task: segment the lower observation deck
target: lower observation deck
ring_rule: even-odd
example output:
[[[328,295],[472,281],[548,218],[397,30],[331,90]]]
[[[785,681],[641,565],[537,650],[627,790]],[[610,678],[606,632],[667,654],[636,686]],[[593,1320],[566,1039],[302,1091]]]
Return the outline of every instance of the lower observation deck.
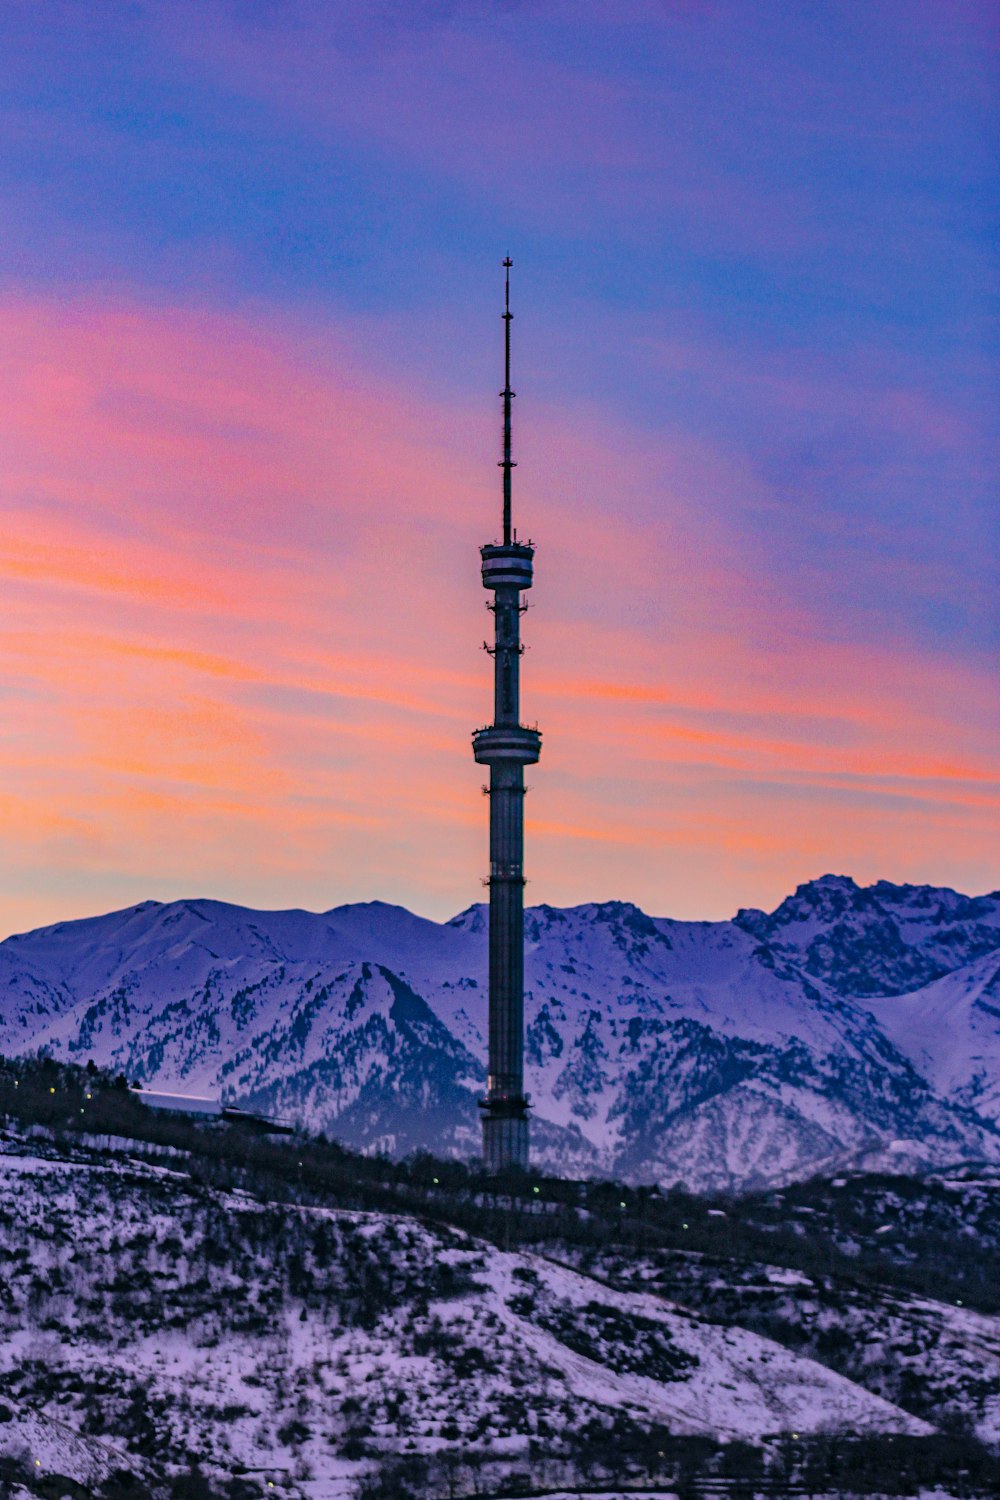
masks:
[[[520,726],[494,726],[477,729],[472,736],[474,756],[477,762],[490,765],[502,763],[528,765],[538,761],[541,747],[541,734],[539,730]]]

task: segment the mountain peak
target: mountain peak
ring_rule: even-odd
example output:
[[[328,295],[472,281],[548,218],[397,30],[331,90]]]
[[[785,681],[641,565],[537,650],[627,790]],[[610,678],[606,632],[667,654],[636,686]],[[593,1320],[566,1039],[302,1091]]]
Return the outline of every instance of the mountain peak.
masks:
[[[488,914],[488,908],[484,902],[472,904],[448,920],[445,926],[459,930],[474,933],[479,933],[486,930]]]
[[[808,974],[823,979],[842,995],[860,996],[895,995],[918,989],[954,969],[1000,947],[1000,905],[994,897],[968,897],[945,887],[898,885],[884,879],[862,888],[849,876],[828,874],[802,884],[770,914],[754,909],[741,909],[734,919],[735,925],[801,965]]]

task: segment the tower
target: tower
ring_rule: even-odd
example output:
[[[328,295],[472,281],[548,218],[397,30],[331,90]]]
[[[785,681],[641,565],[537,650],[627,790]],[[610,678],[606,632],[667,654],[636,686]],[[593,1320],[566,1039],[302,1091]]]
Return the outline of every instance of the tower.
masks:
[[[491,593],[495,627],[494,646],[484,645],[494,659],[494,723],[472,734],[475,761],[489,766],[490,831],[489,1008],[488,1083],[486,1098],[481,1101],[484,1161],[489,1172],[528,1165],[528,1107],[523,1078],[523,992],[524,988],[523,841],[524,766],[539,760],[541,733],[520,724],[519,683],[522,592],[533,585],[533,546],[517,540],[511,517],[511,417],[509,272],[512,262],[508,256],[505,264],[505,384],[503,392],[503,541],[481,547],[482,585]]]

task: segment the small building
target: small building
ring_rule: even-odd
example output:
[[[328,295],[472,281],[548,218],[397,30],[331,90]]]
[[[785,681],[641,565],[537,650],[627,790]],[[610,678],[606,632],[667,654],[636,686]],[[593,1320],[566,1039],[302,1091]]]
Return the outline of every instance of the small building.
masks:
[[[132,1093],[137,1100],[151,1109],[183,1115],[195,1118],[223,1118],[223,1106],[220,1100],[204,1096],[143,1089],[133,1089]]]
[[[290,1121],[241,1109],[211,1097],[136,1088],[131,1092],[141,1103],[154,1110],[200,1120],[218,1119],[226,1123],[243,1125],[266,1133],[288,1135],[294,1134],[294,1126]]]

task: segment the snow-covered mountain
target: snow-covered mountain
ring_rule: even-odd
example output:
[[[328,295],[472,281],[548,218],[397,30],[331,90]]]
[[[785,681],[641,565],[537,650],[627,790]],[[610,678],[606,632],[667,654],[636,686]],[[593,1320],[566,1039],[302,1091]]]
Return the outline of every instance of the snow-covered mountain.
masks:
[[[842,996],[890,996],[912,991],[982,956],[995,955],[1000,947],[1000,892],[973,898],[942,888],[893,884],[884,880],[862,889],[849,877],[830,875],[802,885],[771,914],[751,909],[740,910],[734,921],[780,953],[798,961],[808,974],[823,979]]]
[[[942,1163],[965,1158],[1000,1160],[1000,893],[971,899],[947,890],[880,883],[863,889],[846,877],[828,876],[802,886],[771,914],[742,910],[732,922],[697,923],[651,918],[626,902],[530,909],[526,919],[526,1061],[536,1157],[557,1170],[727,1189],[783,1181],[850,1162]],[[253,911],[204,899],[138,907],[11,938],[0,946],[0,1048],[9,1054],[37,1048],[74,1061],[93,1059],[154,1086],[212,1093],[292,1117],[356,1146],[475,1153],[479,1138],[475,1101],[483,1086],[487,991],[486,911],[477,905],[442,925],[377,902],[319,913]]]

